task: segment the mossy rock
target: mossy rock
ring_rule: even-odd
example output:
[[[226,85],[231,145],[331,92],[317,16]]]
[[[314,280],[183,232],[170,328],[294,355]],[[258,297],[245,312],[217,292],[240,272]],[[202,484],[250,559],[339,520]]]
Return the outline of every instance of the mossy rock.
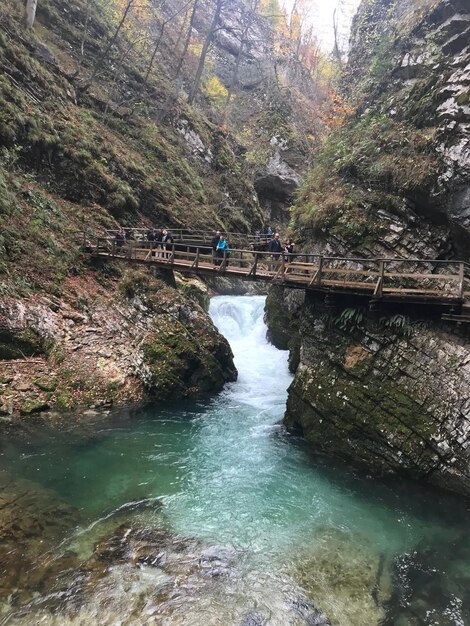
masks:
[[[292,318],[284,304],[283,297],[283,287],[271,286],[268,292],[265,305],[265,319],[268,329],[267,336],[269,341],[277,348],[281,350],[288,350],[293,331],[291,324]]]
[[[23,358],[29,356],[35,356],[43,353],[43,348],[42,341],[38,334],[29,328],[18,332],[7,330],[0,331],[0,359],[10,360]]]
[[[206,313],[209,309],[210,303],[210,295],[207,286],[201,281],[197,279],[186,279],[179,275],[176,275],[176,282],[178,290],[183,294],[183,296],[188,298],[200,305]]]
[[[143,360],[151,376],[144,381],[153,396],[159,399],[177,399],[199,392],[203,393],[219,391],[227,381],[236,379],[236,374],[230,348],[225,339],[221,337],[214,327],[205,326],[203,332],[185,325],[170,314],[160,314],[155,319],[155,330],[148,335],[142,345]]]
[[[20,405],[20,413],[24,415],[30,415],[42,412],[47,410],[51,407],[47,403],[42,400],[38,399],[27,399]]]
[[[56,390],[58,382],[56,378],[52,377],[53,378],[41,377],[43,378],[38,378],[33,381],[36,386],[41,390],[45,392],[52,392]]]

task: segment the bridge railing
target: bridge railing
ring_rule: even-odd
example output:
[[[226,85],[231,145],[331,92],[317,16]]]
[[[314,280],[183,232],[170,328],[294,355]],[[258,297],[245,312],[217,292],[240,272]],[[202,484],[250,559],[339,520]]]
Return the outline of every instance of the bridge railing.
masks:
[[[97,239],[88,251],[104,256],[171,266],[182,271],[198,272],[209,271],[226,272],[253,279],[257,278],[312,288],[354,291],[367,293],[376,298],[420,296],[462,300],[470,297],[470,266],[464,262],[443,260],[399,259],[368,259],[348,257],[336,257],[311,254],[276,254],[250,249],[234,249],[229,253],[214,254],[209,245],[201,246],[174,244],[162,244],[145,240],[128,240],[124,242],[106,236]]]
[[[375,297],[385,297],[389,294],[422,295],[463,299],[466,295],[470,295],[470,274],[468,265],[460,261],[404,259],[365,259],[346,257],[327,257],[319,255],[306,255],[304,264],[295,261],[291,264],[286,264],[281,273],[284,279],[307,283],[311,287],[317,286],[367,290],[372,291]]]
[[[166,229],[171,233],[176,242],[209,243],[215,235],[215,230],[195,230],[175,228]],[[272,239],[272,235],[261,234],[257,235],[253,234],[221,231],[227,239],[232,245],[239,244],[249,245],[250,246],[258,243],[262,244],[266,244]],[[126,228],[122,229],[128,241],[147,241],[147,235],[150,231],[159,230],[152,228]],[[119,232],[119,229],[105,229],[104,236],[110,239],[114,239]]]

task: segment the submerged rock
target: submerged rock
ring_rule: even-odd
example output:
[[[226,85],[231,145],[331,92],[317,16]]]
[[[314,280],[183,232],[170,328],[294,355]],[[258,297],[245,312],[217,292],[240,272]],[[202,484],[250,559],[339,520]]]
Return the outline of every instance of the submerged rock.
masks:
[[[308,540],[309,550],[299,558],[293,575],[307,595],[291,599],[289,603],[293,610],[304,619],[306,624],[315,625],[358,625],[379,626],[384,615],[381,603],[390,597],[390,583],[388,572],[381,565],[381,556],[376,549],[369,545],[366,537],[359,535],[351,535],[334,528],[325,528],[316,530]],[[374,600],[374,593],[380,602]]]
[[[264,618],[258,613],[252,612],[254,613],[250,613],[243,618],[240,624],[240,626],[262,626],[266,623],[265,622]]]
[[[71,553],[64,554],[57,558],[52,558],[47,552],[60,541],[75,525],[80,517],[78,511],[60,499],[56,493],[27,480],[14,478],[5,471],[0,471],[0,601],[14,593],[13,599],[28,597],[35,592],[42,592],[50,586],[58,574],[66,569],[76,567],[78,563],[75,555]]]

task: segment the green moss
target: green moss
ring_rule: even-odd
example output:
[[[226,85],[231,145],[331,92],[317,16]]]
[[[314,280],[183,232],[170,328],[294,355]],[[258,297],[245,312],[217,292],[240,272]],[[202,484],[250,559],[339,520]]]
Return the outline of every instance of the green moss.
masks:
[[[469,104],[470,100],[470,90],[467,90],[459,95],[456,100],[457,104],[460,106],[465,106]]]
[[[434,135],[432,129],[420,129],[382,113],[372,112],[354,119],[347,125],[330,136],[318,157],[317,163],[308,174],[299,191],[292,213],[294,226],[299,230],[328,233],[345,241],[351,246],[374,242],[386,232],[386,226],[377,213],[381,209],[394,213],[403,209],[403,196],[411,198],[425,196],[436,182],[440,169],[440,160],[433,148]]]
[[[54,406],[59,410],[67,410],[71,409],[74,405],[74,401],[69,391],[65,390],[61,390],[57,395],[55,399],[55,402]]]
[[[20,410],[21,414],[25,415],[29,415],[37,413],[48,410],[50,408],[48,404],[42,400],[34,399],[27,399],[20,405]]]
[[[58,382],[56,378],[52,377],[44,377],[42,378],[38,378],[33,381],[36,386],[41,390],[47,392],[52,392],[56,390]]]

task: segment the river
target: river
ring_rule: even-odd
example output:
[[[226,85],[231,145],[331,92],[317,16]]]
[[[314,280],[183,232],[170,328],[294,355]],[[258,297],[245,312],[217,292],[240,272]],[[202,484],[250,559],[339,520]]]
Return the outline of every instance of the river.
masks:
[[[263,318],[264,298],[260,296],[221,296],[212,299],[210,313],[217,327],[231,343],[240,377],[215,398],[163,408],[150,406],[117,414],[99,424],[99,429],[91,436],[90,429],[30,431],[29,440],[2,442],[0,468],[52,490],[77,509],[77,524],[48,551],[49,561],[72,554],[77,564],[45,588],[35,586],[34,593],[6,598],[0,608],[0,625],[123,626],[171,625],[284,626],[293,625],[371,626],[470,625],[470,543],[468,506],[451,497],[405,481],[380,481],[346,467],[313,457],[300,438],[288,433],[280,425],[291,380],[286,355],[268,343]],[[114,557],[96,574],[104,556],[92,557],[95,544],[120,529],[119,541],[128,548],[125,556]],[[134,536],[122,527],[145,529],[144,538],[158,553],[155,559],[134,557],[143,548],[128,545]],[[151,528],[163,528],[166,534],[157,550]]]

